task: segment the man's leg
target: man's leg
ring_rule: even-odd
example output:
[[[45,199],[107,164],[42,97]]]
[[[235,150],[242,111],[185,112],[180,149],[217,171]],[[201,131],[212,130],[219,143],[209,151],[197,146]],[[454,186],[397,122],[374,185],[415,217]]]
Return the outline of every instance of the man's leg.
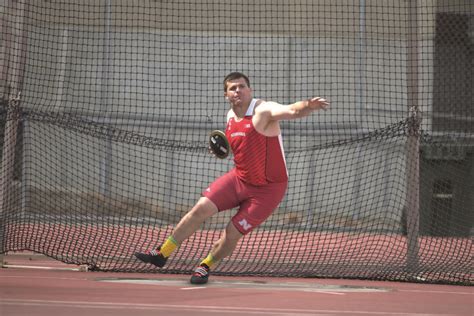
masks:
[[[210,268],[219,261],[232,254],[236,247],[239,241],[243,236],[241,232],[238,231],[231,221],[227,226],[220,239],[216,242],[214,244],[209,254],[201,263],[198,267],[193,274],[191,278],[191,283],[196,284],[203,284],[207,283],[209,275]]]
[[[202,284],[207,283],[211,267],[219,261],[228,256],[233,252],[242,236],[248,233],[257,227],[267,219],[274,211],[284,196],[288,184],[286,183],[273,183],[261,187],[247,186],[244,190],[240,190],[246,192],[247,197],[241,199],[239,210],[227,226],[225,231],[221,237],[214,245],[207,258],[204,259],[196,270],[191,278],[191,283],[196,284]],[[243,182],[241,185],[246,186]]]
[[[195,205],[180,221],[175,228],[173,232],[160,247],[143,253],[138,251],[135,255],[141,261],[152,264],[159,267],[163,267],[166,263],[168,257],[178,248],[180,244],[194,233],[206,219],[218,212],[216,205],[209,199],[205,197],[201,197]]]
[[[235,249],[239,241],[243,236],[236,228],[232,222],[229,222],[226,229],[221,237],[213,246],[210,253],[214,259],[214,263],[219,261],[223,259],[228,256],[230,256]]]
[[[173,237],[178,244],[180,244],[196,232],[205,220],[218,212],[216,205],[209,199],[205,197],[201,197],[195,205],[180,221],[175,228],[172,234]]]

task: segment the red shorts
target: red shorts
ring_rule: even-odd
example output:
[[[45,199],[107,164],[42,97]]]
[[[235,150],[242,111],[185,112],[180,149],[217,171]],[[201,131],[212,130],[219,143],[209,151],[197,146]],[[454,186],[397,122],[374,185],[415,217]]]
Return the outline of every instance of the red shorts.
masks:
[[[203,196],[209,198],[217,207],[219,212],[240,206],[238,212],[233,216],[232,221],[234,225],[243,235],[247,234],[267,219],[276,208],[284,197],[287,187],[288,182],[278,183],[272,183],[260,186],[255,186],[244,182],[238,178],[234,169],[233,169],[217,179],[203,192]]]

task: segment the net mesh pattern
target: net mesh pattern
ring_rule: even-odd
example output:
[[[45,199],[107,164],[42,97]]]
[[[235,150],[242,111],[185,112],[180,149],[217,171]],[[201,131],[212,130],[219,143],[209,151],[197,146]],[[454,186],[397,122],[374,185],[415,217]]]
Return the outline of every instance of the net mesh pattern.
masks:
[[[159,269],[136,261],[133,252],[158,247],[213,180],[233,167],[232,157],[219,161],[207,152],[207,138],[210,130],[225,128],[228,105],[224,99],[222,81],[227,73],[238,70],[250,76],[254,97],[286,104],[318,95],[331,101],[331,108],[299,120],[280,122],[289,174],[289,189],[283,201],[268,220],[241,240],[233,254],[214,267],[213,274],[303,277],[353,278],[472,285],[474,185],[474,104],[473,100],[474,4],[469,0],[407,1],[281,1],[259,0],[231,2],[212,0],[195,1],[17,0],[0,3],[2,38],[0,43],[1,71],[0,137],[1,142],[0,219],[0,253],[23,250],[34,251],[68,263],[89,265],[90,269],[106,271],[189,273],[205,256],[237,210],[224,211],[211,218],[171,256],[166,267]]]

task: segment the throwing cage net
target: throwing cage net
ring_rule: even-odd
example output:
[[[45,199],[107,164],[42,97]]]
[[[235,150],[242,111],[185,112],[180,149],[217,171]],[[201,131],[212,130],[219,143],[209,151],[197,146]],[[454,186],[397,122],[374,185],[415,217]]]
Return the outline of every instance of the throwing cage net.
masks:
[[[214,274],[307,277],[353,278],[463,284],[473,285],[474,126],[473,77],[474,2],[468,0],[390,1],[275,1],[265,0],[230,2],[213,0],[199,1],[122,1],[17,0],[0,3],[1,24],[1,95],[0,118],[2,141],[0,196],[0,253],[21,250],[34,251],[67,263],[84,264],[95,270],[179,273],[191,271],[208,252],[236,210],[225,211],[211,218],[174,253],[163,270],[138,262],[132,253],[158,246],[195,202],[209,183],[233,167],[232,157],[219,161],[207,152],[207,136],[212,129],[224,129],[229,106],[223,97],[222,79],[231,71],[241,71],[249,76],[255,97],[287,104],[314,96],[326,97],[332,107],[300,120],[282,122],[283,138],[290,180],[287,195],[273,215],[261,226],[241,240],[234,253],[213,269]]]

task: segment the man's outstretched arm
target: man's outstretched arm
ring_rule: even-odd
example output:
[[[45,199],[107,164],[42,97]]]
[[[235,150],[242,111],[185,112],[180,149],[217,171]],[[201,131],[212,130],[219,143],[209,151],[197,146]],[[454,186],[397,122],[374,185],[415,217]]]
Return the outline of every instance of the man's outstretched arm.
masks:
[[[301,118],[310,115],[313,111],[321,109],[325,110],[329,107],[329,103],[326,99],[319,97],[315,97],[310,99],[306,100],[299,101],[289,105],[282,105],[278,103],[274,102],[265,102],[256,108],[256,114],[261,116],[266,120],[271,121],[288,120]]]

